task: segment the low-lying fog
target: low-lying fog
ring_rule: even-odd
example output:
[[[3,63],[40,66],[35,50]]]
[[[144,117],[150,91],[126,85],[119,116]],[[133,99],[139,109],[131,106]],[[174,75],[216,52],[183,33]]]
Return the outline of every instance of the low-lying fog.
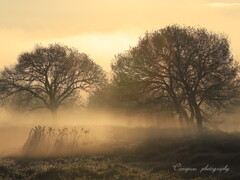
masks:
[[[45,127],[45,133],[51,134],[49,127],[53,127],[59,133],[64,128],[68,128],[69,134],[74,129],[78,132],[78,136],[83,144],[91,143],[94,144],[111,144],[111,146],[120,145],[125,146],[129,146],[132,144],[137,143],[145,139],[158,136],[163,129],[168,133],[167,129],[181,129],[182,135],[186,131],[176,118],[165,115],[158,115],[126,114],[128,113],[102,111],[98,110],[80,111],[65,111],[61,110],[58,114],[57,120],[52,123],[51,113],[46,110],[35,112],[14,113],[6,111],[2,109],[0,111],[0,152],[1,156],[8,155],[19,155],[22,151],[24,145],[28,139],[31,129],[37,126]],[[215,128],[230,132],[234,132],[239,131],[239,119],[237,114],[229,116],[229,114],[222,123],[218,123]],[[61,135],[57,134],[56,140]],[[173,133],[175,131],[169,131],[169,133]],[[49,146],[49,143],[43,146]],[[190,128],[193,132],[194,129]],[[32,136],[36,136],[33,133]],[[71,138],[68,135],[67,138]]]

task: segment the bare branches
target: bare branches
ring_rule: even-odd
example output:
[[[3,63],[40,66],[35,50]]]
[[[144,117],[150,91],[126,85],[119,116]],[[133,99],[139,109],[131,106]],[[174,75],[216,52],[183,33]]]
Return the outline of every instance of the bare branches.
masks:
[[[40,100],[42,102],[33,108],[41,107],[45,107],[55,112],[61,104],[72,95],[78,91],[93,89],[105,81],[105,74],[101,68],[101,67],[96,64],[84,53],[80,53],[75,49],[57,44],[52,44],[48,47],[44,47],[37,45],[33,51],[24,53],[19,57],[18,62],[14,67],[5,69],[1,74],[1,85],[4,89],[5,93],[9,96],[23,92],[34,98],[28,98],[31,100],[35,98]]]
[[[119,87],[136,86],[131,95],[136,97],[140,103],[139,98],[148,102],[147,103],[155,102],[159,99],[163,101],[158,101],[160,106],[165,106],[167,99],[176,112],[183,116],[186,120],[194,117],[200,126],[202,126],[202,122],[205,117],[203,111],[207,111],[212,108],[221,110],[221,103],[224,107],[226,103],[231,101],[239,95],[239,78],[237,74],[239,67],[234,62],[231,55],[228,42],[225,36],[207,32],[206,29],[201,28],[183,27],[173,25],[159,30],[152,33],[147,33],[144,37],[140,39],[138,45],[123,53],[116,56],[116,61],[111,65],[114,72],[114,81]],[[170,98],[161,99],[166,95]]]

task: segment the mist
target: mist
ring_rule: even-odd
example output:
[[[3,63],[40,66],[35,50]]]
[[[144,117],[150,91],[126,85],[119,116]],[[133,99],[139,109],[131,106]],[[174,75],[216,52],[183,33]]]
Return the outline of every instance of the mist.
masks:
[[[162,136],[183,136],[181,137],[189,136],[189,132],[193,134],[197,133],[197,129],[193,127],[189,130],[187,125],[179,122],[177,116],[172,116],[162,113],[158,114],[136,113],[132,113],[121,111],[114,111],[107,109],[94,109],[75,111],[77,110],[63,109],[59,110],[58,116],[56,122],[52,122],[52,118],[51,113],[47,110],[28,112],[24,112],[8,111],[1,108],[0,131],[0,153],[4,156],[23,156],[23,148],[28,138],[31,129],[38,126],[49,128],[61,129],[68,128],[69,131],[75,128],[80,132],[84,130],[88,130],[88,138],[89,144],[84,146],[85,150],[82,149],[73,153],[83,154],[87,152],[98,153],[109,152],[114,149],[132,146],[150,139],[158,138]],[[209,128],[215,131],[218,130],[229,133],[234,133],[239,132],[240,128],[239,123],[239,114],[237,110],[230,114],[221,115],[221,120],[217,121],[213,124],[215,125],[209,124]],[[61,155],[71,155],[72,152],[66,151]],[[41,155],[38,152],[38,156],[51,156],[45,153]],[[54,157],[54,152],[50,154]]]
[[[15,65],[4,68],[0,73],[0,179],[54,179],[103,179],[143,180],[154,179],[201,180],[212,179],[212,175],[218,179],[223,176],[227,179],[240,178],[240,146],[239,142],[240,138],[239,101],[240,87],[239,66],[232,55],[227,36],[209,31],[204,28],[175,25],[171,25],[140,37],[137,45],[124,52],[117,54],[111,65],[111,74],[107,73],[104,69],[87,54],[79,51],[75,48],[58,43],[50,44],[46,47],[41,44],[35,45],[34,49],[20,54]],[[101,39],[92,38],[101,44]]]
[[[123,112],[112,112],[108,110],[97,110],[75,111],[61,109],[58,114],[57,121],[53,123],[51,113],[47,110],[32,112],[21,112],[7,111],[2,108],[1,113],[0,125],[1,129],[0,134],[0,152],[4,155],[21,155],[21,151],[25,143],[32,128],[37,126],[48,127],[59,129],[67,128],[70,129],[77,127],[79,131],[83,128],[90,131],[91,137],[91,143],[95,144],[118,143],[135,143],[134,141],[138,142],[150,136],[155,136],[158,134],[156,129],[165,128],[179,128],[181,127],[177,120],[166,119],[166,117],[148,117],[148,115],[137,114],[129,115]],[[154,132],[151,130],[155,129]]]

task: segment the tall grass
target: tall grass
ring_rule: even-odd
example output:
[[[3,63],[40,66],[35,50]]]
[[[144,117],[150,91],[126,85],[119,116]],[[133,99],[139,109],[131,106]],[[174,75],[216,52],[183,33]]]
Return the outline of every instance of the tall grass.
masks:
[[[91,130],[78,127],[74,127],[70,129],[68,128],[62,128],[56,129],[51,127],[41,126],[37,126],[33,128],[32,128],[30,132],[27,140],[24,145],[22,150],[22,154],[26,156],[39,156],[60,155],[77,153],[82,150],[81,149],[81,148],[90,144],[91,144],[92,140],[90,131]]]

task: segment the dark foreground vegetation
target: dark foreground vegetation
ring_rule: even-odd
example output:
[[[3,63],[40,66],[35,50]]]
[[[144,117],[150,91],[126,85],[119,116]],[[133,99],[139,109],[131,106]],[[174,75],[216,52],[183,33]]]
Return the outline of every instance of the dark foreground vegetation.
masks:
[[[145,138],[141,141],[137,141],[135,137],[139,136],[139,129],[121,129],[120,127],[119,132],[126,132],[121,136],[117,137],[119,144],[108,143],[95,145],[94,149],[99,149],[99,151],[91,151],[91,147],[85,146],[85,153],[78,152],[73,155],[42,157],[41,156],[35,157],[24,156],[16,157],[2,157],[0,160],[0,179],[24,179],[55,180],[87,179],[91,180],[98,179],[123,179],[121,180],[134,179],[139,180],[144,179],[148,180],[151,179],[176,180],[190,179],[194,180],[207,179],[240,179],[240,143],[240,133],[234,133],[230,134],[210,131],[206,131],[204,134],[200,134],[184,130],[173,130],[165,129],[156,135],[157,129],[148,130],[144,129],[140,130]],[[131,139],[127,142],[125,137],[127,133],[131,133]],[[186,169],[175,168],[174,170],[173,166],[181,163],[181,167]],[[213,169],[200,172],[206,166]],[[187,170],[186,168],[197,168],[196,171]],[[215,169],[213,168],[225,168],[225,170]]]

